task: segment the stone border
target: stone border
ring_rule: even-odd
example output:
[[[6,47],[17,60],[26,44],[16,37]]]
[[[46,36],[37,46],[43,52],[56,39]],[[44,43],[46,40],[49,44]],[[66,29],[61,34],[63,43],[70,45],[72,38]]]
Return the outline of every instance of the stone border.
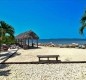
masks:
[[[86,63],[86,61],[77,61],[65,62],[67,61],[61,62],[41,62],[37,61],[39,62],[4,62],[0,63],[1,64],[66,64],[77,63],[77,64],[82,63]]]

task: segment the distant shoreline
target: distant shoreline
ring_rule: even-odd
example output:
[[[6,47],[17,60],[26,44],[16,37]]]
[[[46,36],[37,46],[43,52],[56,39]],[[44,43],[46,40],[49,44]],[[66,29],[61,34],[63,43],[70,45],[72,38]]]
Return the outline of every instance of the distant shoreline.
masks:
[[[39,39],[39,43],[40,43],[46,44],[52,42],[54,44],[70,44],[75,43],[82,44],[86,44],[86,39]]]

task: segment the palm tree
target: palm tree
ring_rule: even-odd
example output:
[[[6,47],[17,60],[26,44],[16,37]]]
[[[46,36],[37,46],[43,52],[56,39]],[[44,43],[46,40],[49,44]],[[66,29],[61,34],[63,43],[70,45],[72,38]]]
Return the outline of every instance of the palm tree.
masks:
[[[1,40],[6,39],[7,34],[8,35],[14,38],[14,32],[15,32],[13,27],[12,26],[8,24],[3,21],[0,21],[0,35],[1,33],[0,38]]]
[[[83,34],[83,31],[86,27],[86,10],[83,16],[82,15],[81,22],[82,26],[80,28],[80,34]]]

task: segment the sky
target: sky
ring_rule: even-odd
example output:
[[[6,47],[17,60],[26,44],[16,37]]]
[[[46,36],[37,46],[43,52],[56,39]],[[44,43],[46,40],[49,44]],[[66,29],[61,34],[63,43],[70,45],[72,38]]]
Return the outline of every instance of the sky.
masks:
[[[81,25],[80,20],[83,15],[85,10],[86,10],[86,0],[0,0],[0,20],[4,21],[14,27],[15,31],[15,36],[23,32],[30,30],[34,31],[40,38],[40,39],[63,38],[86,38],[86,30],[84,30],[84,36],[82,36],[79,34],[79,30]]]

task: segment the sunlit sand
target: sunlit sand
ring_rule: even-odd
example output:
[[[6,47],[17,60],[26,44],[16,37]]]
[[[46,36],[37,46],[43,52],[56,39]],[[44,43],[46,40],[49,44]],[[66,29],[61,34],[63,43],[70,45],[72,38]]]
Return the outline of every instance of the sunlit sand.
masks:
[[[27,49],[29,50],[20,49],[16,52],[18,53],[16,54],[12,57],[7,60],[6,62],[31,62],[38,61],[37,55],[60,55],[60,57],[58,59],[62,61],[86,61],[86,49],[82,49],[72,48],[64,48],[50,47],[45,47],[41,46],[37,49]]]

